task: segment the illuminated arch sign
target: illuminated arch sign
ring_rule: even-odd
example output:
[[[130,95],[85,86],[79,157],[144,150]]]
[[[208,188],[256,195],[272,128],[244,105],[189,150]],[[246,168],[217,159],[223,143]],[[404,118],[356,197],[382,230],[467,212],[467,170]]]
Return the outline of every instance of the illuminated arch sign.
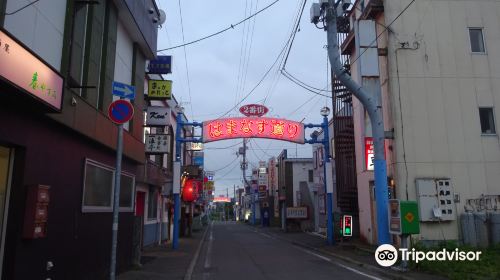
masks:
[[[286,141],[303,144],[305,143],[305,132],[303,123],[278,118],[248,117],[237,117],[233,118],[229,118],[219,119],[203,122],[203,143],[228,139],[243,138],[266,138]]]

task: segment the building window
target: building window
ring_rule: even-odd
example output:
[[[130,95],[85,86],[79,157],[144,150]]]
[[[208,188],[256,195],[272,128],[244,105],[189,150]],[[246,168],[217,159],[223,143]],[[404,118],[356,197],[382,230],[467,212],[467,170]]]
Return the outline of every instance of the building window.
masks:
[[[494,117],[493,108],[479,108],[479,113],[481,128],[482,134],[496,134],[495,124]]]
[[[111,167],[89,159],[85,160],[84,181],[84,185],[82,207],[82,212],[110,212],[113,210],[114,188],[114,183],[115,169]],[[132,175],[122,173],[120,181],[120,211],[124,211],[129,212],[134,211],[135,177]]]
[[[470,41],[471,45],[471,51],[474,53],[485,53],[485,49],[483,35],[483,29],[481,28],[469,28]]]
[[[308,170],[308,180],[309,182],[313,182],[314,181],[313,176],[313,170]]]
[[[135,179],[132,175],[124,174],[122,173],[120,181],[120,203],[119,201],[121,211],[132,211],[134,210],[133,205],[134,207],[134,193]]]
[[[84,189],[82,211],[85,212],[108,212],[112,211],[112,208],[114,173],[113,169],[90,160],[86,160],[85,166]]]
[[[75,9],[75,13],[73,19],[73,24],[71,46],[71,52],[69,72],[69,80],[68,82],[70,86],[82,96],[82,91],[84,71],[84,59],[86,44],[87,29],[88,11],[88,5],[84,5],[76,4]]]
[[[156,188],[150,188],[148,196],[148,219],[156,219],[157,217],[157,207],[158,201],[157,196],[158,192],[157,192]]]

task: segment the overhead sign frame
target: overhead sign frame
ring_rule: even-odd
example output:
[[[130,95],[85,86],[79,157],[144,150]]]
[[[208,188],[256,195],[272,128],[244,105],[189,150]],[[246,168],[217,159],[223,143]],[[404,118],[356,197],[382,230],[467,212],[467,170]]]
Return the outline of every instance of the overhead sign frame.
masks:
[[[305,129],[304,124],[299,122],[276,118],[256,117],[236,117],[232,118],[225,118],[212,120],[203,122],[203,143],[222,140],[240,138],[263,138],[287,141],[301,144],[305,144]]]

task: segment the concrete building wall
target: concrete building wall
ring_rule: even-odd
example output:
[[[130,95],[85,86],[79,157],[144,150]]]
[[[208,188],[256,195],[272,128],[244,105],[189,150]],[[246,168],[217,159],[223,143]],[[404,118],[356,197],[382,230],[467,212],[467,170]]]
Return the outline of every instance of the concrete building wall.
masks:
[[[450,178],[454,192],[461,197],[456,206],[458,214],[462,213],[467,199],[475,199],[483,195],[498,195],[500,191],[500,141],[498,135],[500,108],[500,23],[498,16],[500,9],[500,2],[487,0],[451,1],[415,1],[407,11],[390,26],[391,32],[380,37],[378,41],[379,49],[388,47],[387,57],[379,56],[380,77],[386,130],[394,129],[395,141],[386,141],[388,174],[394,173],[397,199],[417,200],[417,191],[415,187],[415,178]],[[371,173],[364,171],[364,149],[363,136],[365,132],[362,108],[358,102],[354,100],[356,145],[361,230],[372,244],[375,230],[367,225],[374,225],[373,201],[370,197],[369,181],[374,179]],[[421,223],[421,233],[418,238],[424,240],[454,239],[460,239],[457,220],[449,222],[433,222]],[[377,32],[385,29],[382,25],[393,20],[408,5],[406,1],[388,0],[384,2],[384,14],[378,16]],[[497,134],[491,135],[482,134],[479,116],[479,107],[493,107]],[[471,27],[482,28],[486,53],[471,53],[469,33]],[[357,77],[357,63],[352,66],[353,78]],[[352,57],[357,57],[358,53],[354,52]]]
[[[51,0],[49,5],[43,2],[34,4],[14,14],[5,16],[4,24],[4,28],[57,70],[61,71],[61,63],[63,47],[64,27],[66,12],[66,0]],[[7,1],[6,8],[6,13],[11,13],[19,9],[32,1]]]

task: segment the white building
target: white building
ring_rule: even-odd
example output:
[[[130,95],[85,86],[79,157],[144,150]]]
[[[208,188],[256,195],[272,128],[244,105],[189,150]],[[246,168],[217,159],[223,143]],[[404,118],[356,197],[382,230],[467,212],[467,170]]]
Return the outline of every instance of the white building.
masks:
[[[403,200],[415,200],[419,202],[421,232],[416,238],[423,241],[450,240],[461,240],[459,219],[468,203],[467,209],[477,209],[480,203],[490,204],[497,209],[500,204],[500,140],[498,136],[498,118],[500,111],[500,8],[499,1],[476,0],[450,1],[435,1],[366,0],[355,2],[355,6],[348,15],[350,22],[350,30],[342,45],[342,54],[350,54],[350,69],[353,78],[372,91],[380,91],[382,96],[385,131],[393,131],[394,139],[385,140],[388,175],[392,179],[396,198]],[[371,137],[371,129],[365,111],[359,101],[353,97],[359,213],[361,236],[371,243],[376,243],[376,215],[373,191],[373,173],[365,157],[368,147],[366,137]]]

